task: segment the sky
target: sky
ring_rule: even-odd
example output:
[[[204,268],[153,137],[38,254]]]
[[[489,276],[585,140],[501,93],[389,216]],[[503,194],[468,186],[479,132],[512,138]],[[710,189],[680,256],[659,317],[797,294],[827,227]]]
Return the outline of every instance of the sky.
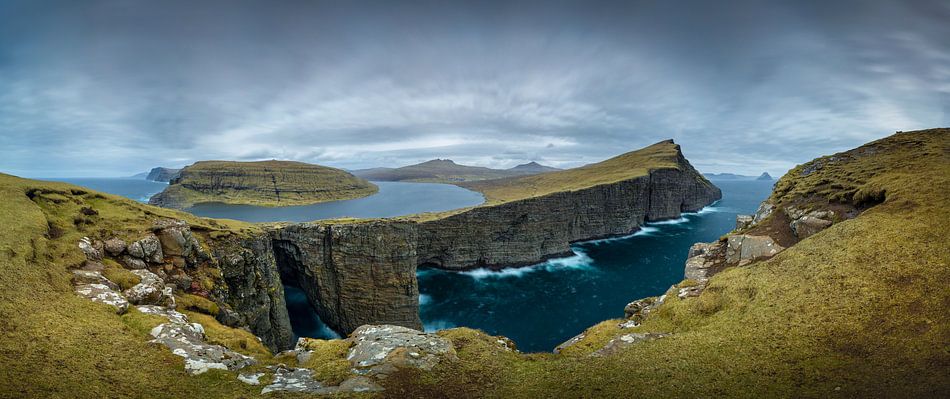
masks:
[[[794,165],[904,130],[950,126],[950,1],[620,1],[616,2],[286,1],[89,1],[5,0],[0,2],[0,172],[32,177],[129,176],[157,166],[178,167],[206,159],[252,160],[289,159],[350,169],[411,164],[435,158],[449,158],[464,164],[506,168],[532,160],[559,168],[595,162],[672,137],[700,171],[780,175]]]

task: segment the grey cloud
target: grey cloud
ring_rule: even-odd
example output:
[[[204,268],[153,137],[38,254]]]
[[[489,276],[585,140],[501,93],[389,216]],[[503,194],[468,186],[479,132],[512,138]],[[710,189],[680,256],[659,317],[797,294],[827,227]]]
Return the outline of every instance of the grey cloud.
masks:
[[[780,173],[797,163],[902,130],[950,125],[950,5],[940,1],[895,1],[703,2],[407,2],[123,1],[61,2],[5,1],[0,8],[0,171],[33,176],[76,175],[126,175],[158,165],[181,166],[202,159],[292,159],[350,168],[407,164],[437,157],[486,166],[506,167],[533,160],[565,168],[589,163],[671,137],[683,146],[687,156],[705,172]]]

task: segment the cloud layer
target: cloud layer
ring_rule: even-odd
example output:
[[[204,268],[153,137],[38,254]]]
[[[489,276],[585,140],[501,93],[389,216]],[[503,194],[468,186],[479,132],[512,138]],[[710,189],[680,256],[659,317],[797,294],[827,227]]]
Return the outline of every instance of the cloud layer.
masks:
[[[29,176],[128,175],[157,165],[180,166],[204,159],[291,159],[349,168],[404,165],[438,157],[485,166],[506,167],[532,160],[564,168],[589,163],[672,137],[702,171],[780,174],[795,164],[902,130],[950,126],[950,4],[938,1],[864,1],[730,2],[729,7],[716,2],[438,2],[189,1],[0,2],[0,171]]]

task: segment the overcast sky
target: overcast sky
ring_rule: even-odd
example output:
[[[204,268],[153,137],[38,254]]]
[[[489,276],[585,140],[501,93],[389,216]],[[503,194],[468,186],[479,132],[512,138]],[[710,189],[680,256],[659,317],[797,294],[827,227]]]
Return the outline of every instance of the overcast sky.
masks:
[[[950,125],[950,1],[735,1],[501,2],[133,1],[4,1],[0,2],[0,171],[34,177],[131,175],[159,165],[177,167],[206,159],[290,159],[347,168],[406,165],[438,157],[473,165],[508,167],[531,160],[564,168],[592,162],[673,137],[694,165],[704,172],[769,173],[779,175],[796,164],[901,131]]]

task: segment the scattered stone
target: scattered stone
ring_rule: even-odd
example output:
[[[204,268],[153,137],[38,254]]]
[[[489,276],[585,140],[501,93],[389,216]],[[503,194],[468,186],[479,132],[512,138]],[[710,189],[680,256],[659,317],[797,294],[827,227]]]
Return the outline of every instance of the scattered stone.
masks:
[[[638,343],[667,337],[671,334],[663,333],[628,333],[614,339],[612,339],[602,348],[592,353],[591,356],[607,356],[615,353],[622,349]]]
[[[116,314],[123,314],[128,310],[129,302],[120,294],[106,285],[102,284],[86,284],[77,286],[74,291],[79,295],[96,302],[102,303],[113,306],[116,310]]]
[[[116,237],[114,237],[109,239],[104,242],[104,248],[106,252],[113,256],[117,256],[124,252],[127,246],[127,244],[122,240]]]
[[[443,360],[456,361],[457,356],[451,342],[434,334],[430,334],[404,327],[392,325],[365,325],[356,329],[349,338],[355,345],[349,349],[347,358],[357,373],[364,375],[389,375],[397,368],[406,368],[411,367],[429,371]]]
[[[577,335],[562,343],[555,347],[553,351],[555,353],[561,353],[565,349],[574,345],[582,340],[586,337],[586,333],[581,333]]]
[[[101,252],[97,249],[95,247],[92,241],[89,237],[83,237],[79,242],[78,246],[82,251],[85,255],[88,260],[93,261],[101,261],[102,257]]]
[[[628,320],[618,324],[618,327],[622,329],[634,328],[639,326],[641,324],[637,321],[633,320]]]
[[[283,365],[268,367],[274,371],[274,378],[272,383],[264,387],[261,392],[263,394],[276,391],[301,392],[315,394],[330,394],[338,391],[338,387],[326,387],[321,383],[313,379],[311,370],[303,368],[290,368]]]
[[[109,280],[98,271],[80,270],[72,270],[72,283],[75,285],[98,284],[104,285],[113,290],[117,290],[119,289],[118,285]]]
[[[201,374],[211,369],[232,370],[237,370],[256,363],[255,359],[233,351],[225,347],[206,343],[203,325],[196,323],[188,323],[187,316],[176,311],[165,309],[155,306],[141,306],[137,308],[144,313],[162,315],[169,319],[169,323],[164,323],[152,329],[150,333],[154,339],[150,342],[161,344],[169,348],[172,353],[185,359],[185,370],[194,375]]]
[[[624,309],[625,316],[629,319],[639,323],[643,321],[649,314],[651,312],[658,307],[664,302],[666,295],[664,295],[657,297],[650,297],[634,301],[626,305]]]
[[[167,304],[168,298],[172,298],[170,290],[166,289],[163,281],[155,274],[147,270],[132,270],[131,272],[141,278],[139,283],[123,292],[131,303],[138,305],[146,305]]]
[[[138,270],[142,269],[146,269],[147,266],[145,262],[140,259],[130,256],[126,256],[122,259],[125,266],[129,269]]]
[[[768,202],[762,202],[756,211],[753,217],[753,225],[758,223],[770,216],[774,209],[774,205]]]
[[[753,215],[736,215],[736,230],[740,230],[745,229],[753,225],[754,217]]]
[[[242,373],[237,376],[240,381],[250,385],[260,385],[260,378],[264,376],[264,373]]]
[[[677,296],[682,299],[689,297],[696,297],[700,295],[704,289],[706,285],[696,285],[680,288],[678,290]]]

